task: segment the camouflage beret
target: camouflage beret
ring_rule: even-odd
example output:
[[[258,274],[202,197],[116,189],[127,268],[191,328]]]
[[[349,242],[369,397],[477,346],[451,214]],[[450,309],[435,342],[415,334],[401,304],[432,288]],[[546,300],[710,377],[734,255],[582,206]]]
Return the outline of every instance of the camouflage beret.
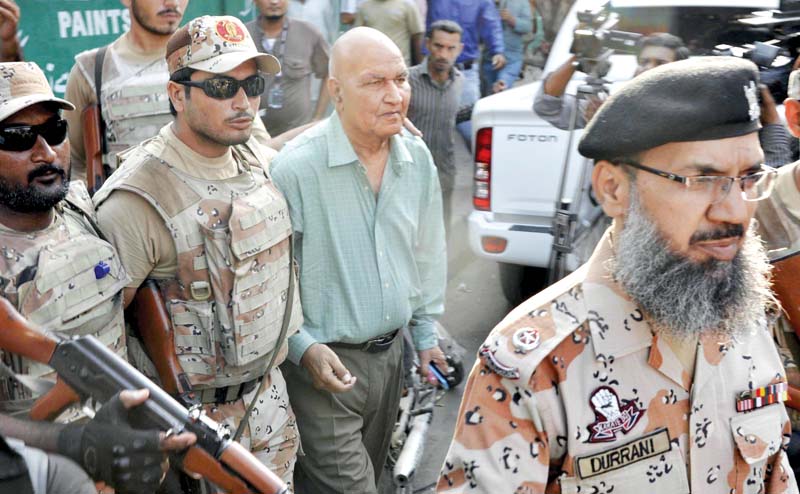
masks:
[[[0,122],[21,110],[37,103],[52,102],[63,109],[74,110],[75,106],[63,99],[55,97],[46,77],[38,65],[32,62],[9,62],[0,64]]]
[[[758,69],[752,62],[732,57],[697,57],[660,66],[642,74],[625,84],[604,103],[587,126],[579,142],[579,152],[585,157],[597,160],[625,157],[672,142],[714,140],[744,135],[760,130],[760,109],[758,99]]]
[[[171,36],[167,43],[166,58],[170,75],[181,68],[188,68],[215,73],[226,73],[250,59],[256,60],[259,71],[268,74],[276,74],[280,72],[280,64],[276,57],[258,51],[248,31],[239,19],[231,16],[201,16],[190,21]]]

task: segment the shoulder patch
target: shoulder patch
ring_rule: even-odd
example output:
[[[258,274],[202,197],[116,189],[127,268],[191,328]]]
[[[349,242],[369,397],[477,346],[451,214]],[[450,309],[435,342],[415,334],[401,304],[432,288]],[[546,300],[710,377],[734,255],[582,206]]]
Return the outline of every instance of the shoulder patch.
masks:
[[[479,356],[492,371],[506,378],[528,381],[537,367],[546,357],[555,348],[586,320],[580,275],[573,277],[579,271],[548,289],[541,295],[554,297],[548,300],[538,296],[531,298],[516,309],[492,331],[479,352]]]

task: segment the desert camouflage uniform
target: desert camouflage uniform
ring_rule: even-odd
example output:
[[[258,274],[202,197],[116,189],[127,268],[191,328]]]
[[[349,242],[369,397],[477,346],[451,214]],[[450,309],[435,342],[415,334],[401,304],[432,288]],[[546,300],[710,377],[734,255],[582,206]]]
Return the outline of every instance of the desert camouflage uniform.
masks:
[[[290,266],[289,246],[291,229],[287,204],[259,162],[263,162],[248,145],[234,146],[231,150],[246,169],[235,177],[225,180],[206,181],[186,175],[159,158],[161,149],[152,138],[125,155],[123,164],[93,198],[98,206],[115,190],[131,191],[147,200],[162,217],[175,242],[178,259],[176,278],[155,280],[163,296],[175,330],[175,351],[192,386],[201,397],[210,416],[236,429],[248,404],[254,399],[258,400],[240,442],[286,481],[290,482],[299,441],[294,414],[289,404],[285,382],[277,365],[284,360],[288,350],[286,340],[277,341],[286,307],[289,277],[295,275]],[[279,352],[262,395],[255,397],[252,389],[241,400],[229,395],[220,403],[211,403],[218,388],[235,389],[262,376],[273,352]],[[295,290],[293,308],[287,337],[296,332],[302,322],[299,290]]]
[[[780,167],[775,187],[769,198],[759,202],[756,216],[759,226],[759,233],[764,242],[771,260],[777,259],[800,250],[800,218],[796,215],[800,206],[800,198],[794,178],[795,171],[800,162]],[[800,358],[800,341],[792,326],[785,317],[781,317],[773,329],[773,334],[786,371],[789,384],[796,388],[800,388],[800,370],[797,363]],[[788,408],[794,431],[800,431],[800,412]],[[791,302],[783,300],[784,305]]]
[[[791,429],[784,405],[777,403],[742,414],[736,411],[736,398],[742,392],[786,380],[768,331],[762,327],[738,339],[700,337],[693,381],[667,342],[654,336],[640,309],[611,281],[605,266],[612,253],[607,235],[587,265],[517,308],[489,335],[468,381],[453,440],[436,491],[443,493],[638,493],[798,493],[798,489],[784,450]]]
[[[166,59],[162,56],[145,65],[131,66],[119,59],[112,44],[107,51],[103,65],[101,94],[101,109],[107,137],[108,151],[102,161],[115,170],[117,163],[117,154],[157,134],[162,127],[173,120],[169,110],[169,100],[165,90],[169,75]],[[75,58],[76,68],[95,92],[95,59],[98,48],[79,53]],[[84,161],[80,165],[80,179],[84,177],[86,165]]]
[[[71,182],[68,197],[56,207],[53,223],[46,229],[35,232],[18,232],[0,225],[0,292],[29,320],[47,330],[70,335],[92,334],[123,358],[126,350],[121,291],[129,281],[112,246],[99,238],[94,226],[94,209],[83,182]],[[0,399],[7,402],[0,405],[6,412],[27,411],[31,403],[31,393],[12,378],[5,377],[0,388]],[[3,360],[15,373],[52,379],[54,375],[49,367],[11,354],[3,354]]]

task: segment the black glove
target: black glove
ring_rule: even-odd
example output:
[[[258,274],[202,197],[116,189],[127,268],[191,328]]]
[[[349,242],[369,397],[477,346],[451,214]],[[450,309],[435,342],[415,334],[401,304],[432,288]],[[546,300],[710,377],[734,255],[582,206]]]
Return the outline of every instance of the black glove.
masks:
[[[58,452],[75,461],[84,468],[90,477],[97,481],[102,481],[113,487],[118,494],[141,494],[154,492],[159,486],[162,476],[161,464],[167,457],[159,448],[159,432],[155,430],[138,430],[131,428],[128,417],[128,412],[117,394],[102,407],[90,422],[79,424],[70,424],[64,427],[58,438]]]

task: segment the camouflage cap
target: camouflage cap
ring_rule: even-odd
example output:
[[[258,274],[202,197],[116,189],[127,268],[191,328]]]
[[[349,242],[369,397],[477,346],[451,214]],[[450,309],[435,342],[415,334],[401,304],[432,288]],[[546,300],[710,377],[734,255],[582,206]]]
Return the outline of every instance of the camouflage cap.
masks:
[[[190,21],[171,36],[167,44],[166,57],[170,75],[181,68],[188,68],[215,73],[223,73],[231,70],[248,60],[254,59],[262,73],[275,74],[280,73],[280,63],[273,55],[259,53],[248,31],[239,19],[231,16],[201,16]]]
[[[63,99],[55,97],[46,77],[38,65],[32,62],[9,62],[0,64],[0,122],[21,110],[37,103],[48,102],[56,103],[61,109],[74,110],[75,106]]]

